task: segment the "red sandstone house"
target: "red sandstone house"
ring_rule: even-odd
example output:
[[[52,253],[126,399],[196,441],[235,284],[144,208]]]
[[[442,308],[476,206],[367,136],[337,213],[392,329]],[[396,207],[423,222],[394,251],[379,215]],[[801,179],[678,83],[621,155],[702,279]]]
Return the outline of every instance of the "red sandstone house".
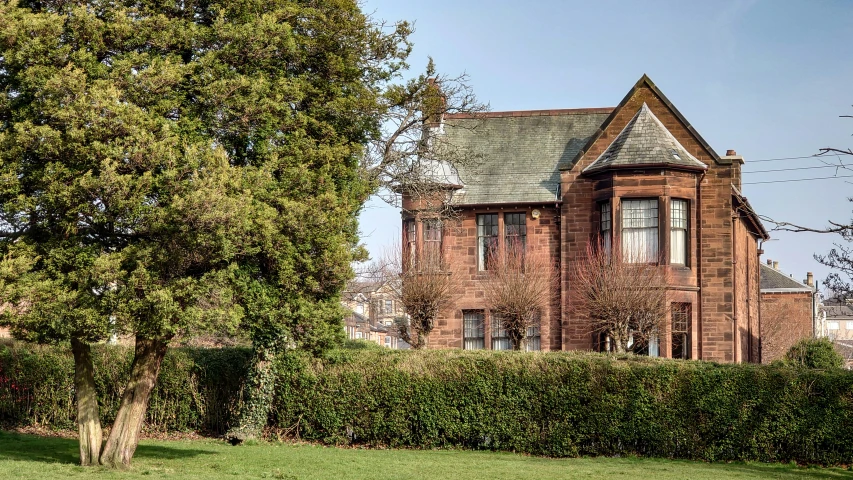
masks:
[[[823,323],[819,315],[821,309],[812,273],[808,273],[804,281],[800,282],[780,271],[779,264],[768,259],[766,265],[760,265],[760,313],[761,363],[768,363],[783,358],[792,345],[803,338],[823,335],[821,325]]]
[[[641,78],[615,108],[495,112],[473,116],[460,114],[444,116],[432,135],[445,135],[448,142],[481,154],[483,162],[476,168],[444,169],[447,197],[458,213],[455,222],[437,223],[423,207],[427,202],[403,195],[403,241],[437,242],[454,275],[460,275],[465,283],[453,307],[443,313],[429,339],[430,348],[508,348],[508,342],[484,306],[482,283],[485,277],[489,247],[503,248],[510,237],[522,237],[527,254],[548,255],[559,267],[561,279],[550,292],[549,307],[541,312],[539,329],[530,329],[529,348],[545,350],[601,350],[605,340],[591,332],[584,320],[589,313],[575,307],[571,265],[592,241],[616,239],[637,258],[662,259],[659,266],[672,272],[668,295],[672,308],[668,326],[651,348],[651,355],[730,362],[760,362],[759,283],[759,243],[769,235],[741,192],[741,158],[733,150],[720,157],[646,75]]]

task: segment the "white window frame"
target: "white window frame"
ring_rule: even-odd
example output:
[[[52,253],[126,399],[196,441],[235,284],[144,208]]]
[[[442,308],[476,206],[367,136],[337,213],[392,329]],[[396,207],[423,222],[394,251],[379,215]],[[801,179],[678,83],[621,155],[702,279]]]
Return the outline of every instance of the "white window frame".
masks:
[[[485,348],[485,314],[483,310],[463,310],[463,349],[468,350],[480,350]]]
[[[670,199],[670,264],[687,266],[689,258],[689,201],[681,199]]]
[[[477,214],[476,218],[477,224],[478,260],[478,268],[481,272],[487,270],[488,265],[487,258],[490,248],[492,254],[495,254],[498,247],[499,235],[499,220],[500,216],[496,213],[488,213],[484,214]],[[486,217],[494,218],[494,223],[485,224]],[[486,245],[488,242],[490,245]]]
[[[600,202],[600,225],[601,245],[604,249],[605,253],[609,255],[612,247],[612,207],[611,201]]]
[[[622,199],[621,204],[622,254],[624,262],[633,263],[657,263],[659,259],[660,246],[659,202],[658,198],[637,198],[635,199]]]

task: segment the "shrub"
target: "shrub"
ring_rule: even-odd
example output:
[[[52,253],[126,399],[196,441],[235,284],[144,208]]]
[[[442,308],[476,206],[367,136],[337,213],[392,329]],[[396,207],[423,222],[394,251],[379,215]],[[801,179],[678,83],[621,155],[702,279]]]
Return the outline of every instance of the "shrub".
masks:
[[[248,366],[249,350],[236,348],[226,349],[203,349],[184,348],[170,350],[163,362],[159,379],[150,400],[146,424],[148,430],[165,431],[196,431],[218,435],[225,431],[239,403],[241,384]],[[74,428],[76,420],[73,381],[74,362],[69,349],[13,342],[0,344],[0,425],[11,426],[34,425],[60,429]],[[100,345],[93,348],[96,386],[98,390],[102,421],[107,425],[113,422],[130,367],[133,351],[129,347]]]
[[[799,341],[790,348],[786,355],[786,363],[797,366],[820,369],[835,369],[842,368],[844,363],[843,357],[835,350],[834,346],[830,340],[826,338],[806,338]]]
[[[715,461],[792,461],[821,464],[849,464],[853,458],[853,374],[843,370],[826,371],[754,365],[722,365],[708,362],[660,360],[565,352],[555,353],[440,351],[414,352],[387,351],[349,352],[322,361],[293,355],[282,359],[278,366],[280,380],[271,423],[277,428],[300,438],[328,443],[411,448],[453,447],[511,451],[550,456],[607,455],[635,455]]]
[[[633,455],[718,461],[792,461],[817,464],[850,464],[853,460],[853,372],[771,366],[722,364],[568,352],[398,351],[383,349],[339,349],[321,359],[293,353],[280,357],[273,366],[278,383],[268,425],[281,434],[324,443],[415,448],[447,447],[512,451],[546,456]],[[176,349],[169,352],[151,402],[147,428],[163,431],[195,430],[213,435],[225,432],[238,405],[250,351],[243,349]],[[0,345],[0,421],[8,425],[35,424],[57,428],[74,428],[72,357],[65,349],[18,344]],[[111,423],[118,401],[118,389],[127,373],[131,353],[123,347],[95,348],[97,378],[105,424]]]

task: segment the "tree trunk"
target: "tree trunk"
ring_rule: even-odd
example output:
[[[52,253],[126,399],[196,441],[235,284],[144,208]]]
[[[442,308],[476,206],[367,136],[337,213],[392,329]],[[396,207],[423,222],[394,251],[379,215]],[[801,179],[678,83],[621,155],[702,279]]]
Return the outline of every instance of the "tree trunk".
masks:
[[[113,467],[124,468],[128,467],[138,444],[140,431],[143,425],[150,395],[155,385],[161,364],[167,349],[167,339],[161,338],[148,339],[137,335],[135,346],[135,354],[131,368],[130,377],[122,396],[118,412],[100,459],[101,464]]]
[[[225,436],[226,440],[233,445],[237,445],[246,441],[259,438],[267,424],[275,392],[275,373],[272,368],[277,349],[273,347],[257,347],[246,383],[246,399],[240,412],[236,426],[229,429]]]
[[[77,400],[77,416],[80,457],[80,465],[85,466],[97,465],[100,456],[102,441],[102,430],[100,420],[97,394],[94,377],[94,367],[89,344],[78,339],[72,337],[71,344],[75,362],[74,382]]]

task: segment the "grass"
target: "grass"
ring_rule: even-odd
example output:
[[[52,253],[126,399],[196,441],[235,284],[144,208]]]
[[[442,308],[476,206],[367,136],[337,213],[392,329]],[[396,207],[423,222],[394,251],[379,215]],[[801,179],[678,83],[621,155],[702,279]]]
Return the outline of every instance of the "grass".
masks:
[[[234,447],[212,440],[168,441],[143,441],[138,448],[130,471],[122,472],[77,466],[77,444],[75,440],[0,432],[0,476],[4,479],[66,479],[86,476],[102,479],[123,478],[178,478],[182,480],[223,478],[316,479],[482,479],[560,479],[591,478],[710,479],[796,478],[827,479],[853,478],[853,472],[837,468],[804,468],[791,465],[747,463],[709,464],[698,462],[632,458],[602,458],[548,459],[504,453],[451,450],[382,450],[346,449],[287,443],[260,443],[255,445]]]

